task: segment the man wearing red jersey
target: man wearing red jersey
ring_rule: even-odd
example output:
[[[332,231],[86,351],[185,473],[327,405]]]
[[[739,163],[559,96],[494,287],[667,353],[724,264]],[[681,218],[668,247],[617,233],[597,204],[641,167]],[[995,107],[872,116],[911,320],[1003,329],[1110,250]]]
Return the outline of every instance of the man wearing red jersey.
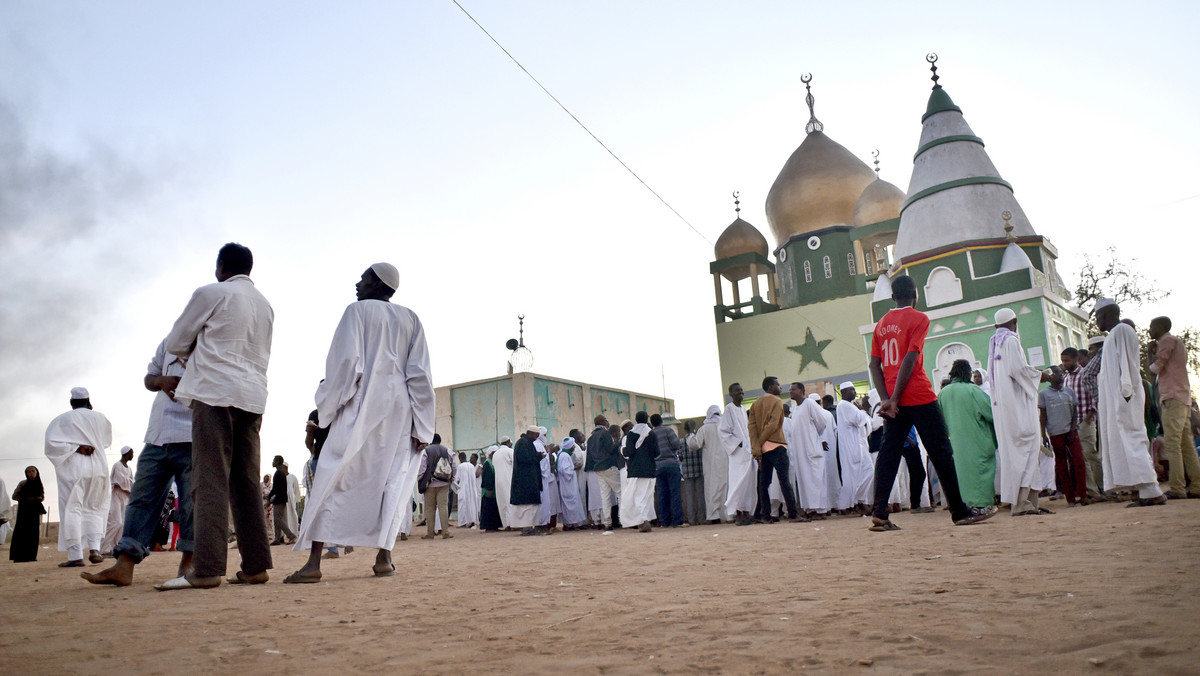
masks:
[[[888,518],[888,500],[899,466],[903,444],[911,429],[915,427],[935,468],[956,526],[981,522],[995,514],[995,507],[975,508],[964,505],[960,495],[950,442],[936,396],[924,369],[922,352],[929,326],[928,316],[913,307],[917,299],[915,281],[905,274],[892,281],[893,298],[898,305],[877,323],[872,340],[870,371],[877,390],[883,400],[879,412],[886,419],[883,439],[875,467],[875,490],[872,531],[899,530]]]

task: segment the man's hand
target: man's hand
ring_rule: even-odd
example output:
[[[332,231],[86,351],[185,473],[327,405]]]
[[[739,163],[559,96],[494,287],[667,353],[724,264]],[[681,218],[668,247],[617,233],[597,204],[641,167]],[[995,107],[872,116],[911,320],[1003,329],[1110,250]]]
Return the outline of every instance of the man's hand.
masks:
[[[180,377],[176,376],[160,376],[155,379],[156,389],[163,392],[173,401],[175,401],[175,393],[180,381]]]
[[[425,449],[429,445],[426,443],[422,443],[419,439],[415,437],[411,437],[414,452],[419,452]]]
[[[1042,440],[1042,445],[1046,447],[1050,447],[1051,446],[1049,438],[1045,435],[1043,433],[1042,437],[1041,442]]]
[[[898,412],[898,403],[889,398],[882,403],[879,410],[879,415],[886,418],[895,418]]]
[[[829,451],[829,447],[827,442],[823,441],[822,442],[822,446],[824,451],[828,452]]]
[[[76,451],[81,454],[86,456],[90,456],[94,454],[95,448],[89,445],[80,445]]]

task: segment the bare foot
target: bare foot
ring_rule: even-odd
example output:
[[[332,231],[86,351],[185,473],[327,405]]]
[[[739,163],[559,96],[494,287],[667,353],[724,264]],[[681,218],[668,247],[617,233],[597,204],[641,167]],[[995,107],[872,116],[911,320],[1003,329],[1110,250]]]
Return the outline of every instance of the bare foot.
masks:
[[[134,565],[131,559],[124,555],[120,555],[117,561],[113,566],[95,573],[81,572],[81,578],[93,584],[104,584],[116,586],[129,586],[132,582]]]

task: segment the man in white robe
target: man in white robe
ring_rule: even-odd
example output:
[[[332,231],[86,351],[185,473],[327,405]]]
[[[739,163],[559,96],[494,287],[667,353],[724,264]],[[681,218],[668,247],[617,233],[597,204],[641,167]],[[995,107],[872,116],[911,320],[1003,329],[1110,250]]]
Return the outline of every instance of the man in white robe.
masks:
[[[465,453],[460,453],[460,462],[456,471],[453,483],[453,487],[458,499],[457,522],[458,527],[472,528],[479,523],[479,495],[476,489],[476,466],[467,461]]]
[[[734,515],[736,525],[750,525],[757,503],[757,465],[750,449],[751,445],[747,414],[741,403],[744,397],[744,390],[740,384],[734,383],[728,388],[731,399],[717,423],[718,437],[728,457],[728,489],[725,501],[727,514]]]
[[[1001,478],[1001,501],[1010,503],[1012,516],[1050,513],[1048,509],[1038,507],[1038,494],[1043,487],[1039,466],[1041,439],[1037,404],[1039,383],[1049,380],[1042,371],[1028,365],[1017,332],[1017,317],[1011,309],[1002,308],[995,313],[996,331],[990,342],[988,363],[991,376],[993,411]]]
[[[806,396],[816,404],[825,423],[824,429],[820,435],[823,447],[826,451],[825,466],[826,494],[829,505],[832,510],[841,490],[841,480],[839,472],[839,465],[837,443],[837,428],[834,415],[822,406],[823,402],[821,396],[815,392]]]
[[[801,507],[808,519],[827,515],[831,507],[825,466],[828,456],[822,437],[827,425],[824,411],[816,400],[806,397],[804,384],[792,383],[789,395],[794,403],[787,427],[791,429],[790,444],[796,447],[798,463],[797,477],[804,497]]]
[[[868,446],[868,435],[883,425],[883,419],[878,416],[871,417],[855,403],[856,393],[853,383],[844,381],[839,387],[842,398],[838,403],[836,420],[842,485],[835,504],[836,509],[845,510],[856,508],[865,515],[869,515],[873,497],[871,489],[874,469]]]
[[[290,473],[288,464],[286,462],[282,465],[285,475],[285,481],[287,493],[287,500],[285,512],[285,518],[289,530],[294,533],[298,532],[299,519],[298,508],[298,502],[300,495],[300,482],[298,476]]]
[[[133,484],[133,473],[129,466],[133,456],[133,449],[129,446],[124,446],[121,450],[120,460],[113,465],[110,477],[111,498],[105,535],[101,548],[102,555],[108,557],[113,556],[113,551],[120,539],[123,531],[125,510],[129,501]]]
[[[568,436],[562,440],[561,450],[555,456],[557,482],[559,489],[560,507],[559,512],[565,530],[573,530],[586,522],[588,514],[584,508],[579,489],[576,457],[572,454],[577,448],[577,442],[575,438]]]
[[[320,421],[329,421],[329,434],[323,446],[295,550],[311,552],[307,564],[284,580],[293,584],[319,581],[322,543],[327,542],[379,549],[372,571],[377,577],[395,574],[390,554],[401,525],[403,501],[410,499],[418,474],[423,448],[433,440],[435,413],[435,400],[429,365],[429,355],[421,322],[414,312],[389,301],[400,283],[397,269],[388,263],[377,263],[364,271],[356,287],[358,300],[347,307],[333,337],[327,360],[325,377],[315,396]]]
[[[619,507],[620,521],[623,528],[637,528],[641,532],[650,532],[652,520],[656,518],[655,500],[656,482],[656,448],[654,444],[646,444],[650,436],[651,429],[647,422],[649,418],[646,411],[638,411],[635,416],[636,423],[626,436],[625,446],[622,450],[626,458],[627,479],[622,491],[622,497]]]
[[[507,436],[503,436],[497,449],[492,457],[496,478],[496,499],[503,530],[511,529],[511,504],[510,500],[514,461],[514,451],[511,438]]]
[[[1098,378],[1098,421],[1105,492],[1120,489],[1137,489],[1139,498],[1129,504],[1131,508],[1166,504],[1167,500],[1159,486],[1150,453],[1144,415],[1145,397],[1141,375],[1140,344],[1135,330],[1120,321],[1119,305],[1110,299],[1103,298],[1096,302],[1095,311],[1096,322],[1100,330],[1109,332],[1100,355],[1101,363]]]
[[[718,428],[721,416],[719,406],[713,405],[708,408],[704,422],[696,433],[688,437],[687,443],[691,450],[701,452],[705,502],[707,511],[706,518],[710,523],[731,521],[726,506],[729,481],[729,455],[721,441]]]
[[[0,478],[0,545],[8,543],[8,537],[12,532],[16,517],[11,497],[2,478]]]
[[[71,389],[71,411],[60,415],[50,422],[45,435],[45,454],[55,467],[56,472],[60,521],[57,548],[68,553],[68,560],[59,567],[84,567],[82,548],[85,543],[89,550],[89,562],[100,563],[103,559],[100,551],[110,504],[109,469],[104,451],[111,445],[111,425],[105,416],[92,409],[89,393],[84,387]]]

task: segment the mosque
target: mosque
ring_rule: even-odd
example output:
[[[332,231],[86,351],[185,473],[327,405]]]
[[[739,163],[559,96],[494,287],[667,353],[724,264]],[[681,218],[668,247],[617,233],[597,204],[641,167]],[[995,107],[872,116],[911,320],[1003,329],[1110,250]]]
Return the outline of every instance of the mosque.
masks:
[[[931,322],[924,353],[924,364],[935,388],[957,358],[984,369],[996,310],[1010,307],[1019,317],[1018,329],[1031,366],[1052,365],[1064,347],[1085,345],[1087,314],[1069,304],[1070,295],[1056,269],[1057,250],[1048,239],[1037,234],[1015,198],[1012,185],[1002,179],[958,106],[938,81],[936,55],[930,54],[933,86],[924,115],[907,194],[879,177],[866,163],[825,134],[815,115],[809,75],[804,76],[810,115],[804,140],[784,164],[768,194],[765,213],[776,245],[773,251],[761,231],[738,216],[718,238],[711,267],[717,300],[714,308],[722,383],[741,382],[749,398],[762,394],[761,381],[766,375],[807,383],[810,390],[833,395],[837,384],[852,380],[861,394],[870,389],[867,362],[874,325],[891,307],[891,281],[898,275],[911,275],[919,291],[918,309],[928,314]]]

